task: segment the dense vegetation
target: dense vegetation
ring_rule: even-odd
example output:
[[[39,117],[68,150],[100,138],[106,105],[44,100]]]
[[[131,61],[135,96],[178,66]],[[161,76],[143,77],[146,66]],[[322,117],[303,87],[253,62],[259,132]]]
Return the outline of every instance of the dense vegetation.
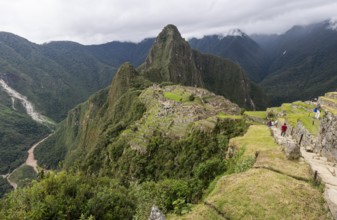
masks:
[[[203,131],[197,128],[188,128],[186,135],[179,138],[167,135],[167,127],[163,130],[159,129],[159,121],[152,119],[154,124],[148,124],[151,130],[150,135],[142,138],[148,142],[144,147],[136,148],[130,144],[130,139],[125,136],[128,132],[141,134],[141,123],[149,123],[149,120],[140,120],[145,115],[151,118],[151,114],[156,114],[157,104],[151,92],[142,90],[147,83],[130,64],[124,64],[117,73],[109,90],[103,90],[92,96],[89,100],[70,111],[67,120],[63,121],[52,137],[36,149],[36,155],[42,166],[46,165],[50,167],[63,167],[70,173],[80,173],[97,178],[106,177],[116,179],[136,195],[137,199],[135,215],[142,219],[146,219],[152,205],[156,204],[165,212],[172,211],[179,213],[189,208],[189,203],[196,202],[201,198],[203,191],[215,177],[234,165],[223,160],[228,147],[229,138],[243,134],[246,130],[246,124],[242,118],[237,119],[227,118],[215,120],[215,127],[207,131]],[[184,101],[189,105],[206,105],[200,101],[187,99]],[[235,105],[230,103],[234,109],[240,109]],[[148,94],[149,100],[144,97],[144,93]],[[216,99],[214,95],[208,99]],[[192,96],[185,93],[186,97]],[[146,100],[141,100],[140,95]]]
[[[23,164],[14,171],[11,174],[9,178],[10,181],[16,183],[18,188],[26,187],[24,186],[30,185],[31,181],[37,178],[37,174],[33,168],[33,167]]]
[[[27,150],[35,143],[47,134],[49,131],[46,127],[35,122],[25,114],[15,111],[6,106],[0,104],[0,174],[5,174],[11,172],[15,168],[22,164],[25,160],[27,156]]]
[[[109,84],[116,68],[110,65],[104,64],[88,52],[84,46],[76,43],[68,42],[53,43],[38,45],[18,36],[0,31],[0,78],[4,79],[9,85],[20,93],[26,96],[37,108],[40,112],[56,121],[61,121],[65,117],[68,110],[80,102],[84,101],[87,97],[99,89],[103,88]]]
[[[23,216],[28,216],[32,219],[88,219],[91,215],[95,219],[131,219],[133,215],[141,219],[147,219],[152,205],[156,204],[165,212],[173,212],[180,214],[189,210],[190,204],[199,201],[202,195],[203,191],[216,176],[226,171],[233,172],[234,167],[239,158],[227,161],[223,160],[228,144],[229,138],[242,134],[247,129],[243,120],[227,119],[217,125],[211,134],[196,132],[181,140],[173,140],[160,138],[160,133],[152,137],[146,154],[141,154],[119,143],[104,147],[110,149],[109,156],[115,157],[110,164],[106,164],[98,170],[93,170],[98,164],[88,164],[100,161],[91,160],[87,163],[91,168],[82,171],[73,166],[68,173],[48,174],[38,182],[33,183],[31,188],[20,189],[8,195],[0,204],[0,216],[4,219],[19,219]],[[83,176],[84,171],[88,173]]]
[[[0,198],[2,198],[5,194],[9,192],[13,189],[12,187],[5,178],[0,177]]]
[[[20,189],[15,191],[4,198],[0,203],[0,218],[5,220],[8,219],[56,219],[54,220],[77,219],[131,219],[135,212],[135,199],[130,192],[116,181],[108,178],[95,178],[78,174],[78,175],[63,172],[55,174],[51,173],[39,182],[34,182],[30,188]]]

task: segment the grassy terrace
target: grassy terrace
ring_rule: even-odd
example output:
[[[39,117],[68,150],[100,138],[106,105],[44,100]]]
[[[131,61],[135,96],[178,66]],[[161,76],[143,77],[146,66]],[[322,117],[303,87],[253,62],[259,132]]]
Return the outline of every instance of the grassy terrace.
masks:
[[[217,117],[221,119],[228,119],[226,118],[235,119],[241,119],[244,117],[241,115],[228,115],[224,113],[220,112],[222,113],[219,113]]]
[[[164,94],[165,98],[173,100],[177,102],[185,102],[189,101],[189,94],[184,93],[180,94],[176,92],[164,92]]]
[[[296,161],[288,161],[285,157],[279,146],[275,144],[268,128],[263,125],[252,125],[244,136],[232,139],[230,143],[240,148],[245,147],[246,149],[245,156],[255,155],[255,151],[260,151],[253,168],[241,173],[228,175],[224,175],[216,180],[210,189],[211,191],[204,199],[202,203],[194,206],[190,213],[182,216],[172,215],[168,216],[167,219],[203,220],[224,219],[328,219],[323,197],[319,189],[311,185],[310,181],[309,167]]]
[[[255,156],[255,152],[265,150],[276,149],[278,146],[271,135],[270,131],[267,126],[261,125],[251,125],[250,127],[244,136],[240,137],[232,138],[230,141],[230,146],[232,146],[245,147],[245,151],[244,155],[247,156]]]
[[[315,119],[313,110],[316,106],[307,103],[301,102],[297,101],[299,102],[287,103],[286,103],[278,107],[269,108],[267,111],[269,112],[273,112],[277,115],[278,115],[282,114],[283,116],[279,119],[281,123],[286,122],[292,126],[296,127],[297,126],[297,122],[300,121],[309,132],[315,135],[317,135],[319,131],[320,121]],[[320,118],[321,117],[323,117],[324,113],[322,110]]]
[[[253,117],[262,118],[260,119],[265,119],[266,117],[266,111],[245,111],[244,114],[245,115]]]
[[[337,105],[337,100],[332,98],[326,97],[320,97],[320,99],[326,100],[333,103]]]
[[[163,93],[165,98],[176,101],[177,102],[183,102],[181,103],[190,102],[196,102],[201,103],[200,99],[198,97],[194,97],[194,100],[190,100],[190,96],[192,95],[193,96],[188,90],[183,88],[184,87],[178,87],[178,86],[172,91],[166,91]]]

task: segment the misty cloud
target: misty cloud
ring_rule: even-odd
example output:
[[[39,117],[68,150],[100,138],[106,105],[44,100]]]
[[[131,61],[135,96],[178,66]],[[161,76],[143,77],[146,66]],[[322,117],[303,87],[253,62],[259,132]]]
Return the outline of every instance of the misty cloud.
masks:
[[[194,0],[172,0],[168,1],[148,0],[139,1],[133,0],[6,0],[1,0],[0,5],[0,31],[13,32],[34,42],[41,43],[56,40],[69,40],[87,44],[103,43],[115,40],[130,41],[139,41],[147,37],[155,37],[166,24],[175,24],[185,38],[194,37],[201,37],[208,34],[224,33],[233,28],[239,28],[248,34],[257,33],[282,33],[296,24],[303,25],[324,20],[336,16],[337,4],[336,0],[295,0],[291,1],[277,0],[212,0],[208,1]]]

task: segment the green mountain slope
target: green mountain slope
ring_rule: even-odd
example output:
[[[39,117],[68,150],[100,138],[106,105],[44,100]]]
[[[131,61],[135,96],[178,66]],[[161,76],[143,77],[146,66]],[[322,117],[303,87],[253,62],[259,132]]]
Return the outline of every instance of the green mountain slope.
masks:
[[[264,47],[270,58],[267,71],[268,75],[260,84],[266,91],[273,105],[278,105],[285,102],[289,102],[299,100],[308,100],[328,92],[336,89],[336,69],[337,43],[335,39],[337,38],[337,31],[330,28],[329,20],[320,23],[304,26],[295,26],[284,34],[277,37],[270,36],[274,39],[270,42],[264,40],[260,42],[262,46],[266,42]]]
[[[69,157],[73,159],[66,159],[65,164],[69,161],[73,162],[74,158],[81,158],[78,154],[84,155],[86,159],[82,159],[87,162],[90,160],[105,161],[101,158],[100,160],[95,159],[98,155],[91,155],[91,152],[97,153],[102,151],[102,145],[106,147],[107,143],[112,142],[110,136],[117,136],[133,122],[143,116],[144,112],[148,107],[140,99],[143,93],[142,89],[146,88],[153,82],[158,83],[162,82],[179,83],[184,85],[197,86],[203,86],[211,88],[220,94],[245,106],[256,107],[250,96],[255,87],[251,84],[242,71],[238,66],[228,61],[219,58],[201,54],[195,51],[191,50],[186,41],[182,39],[176,27],[172,25],[167,25],[159,35],[148,56],[145,63],[136,70],[129,64],[123,64],[114,78],[111,87],[101,91],[89,99],[89,101],[82,104],[70,111],[66,120],[61,123],[56,134],[36,149],[40,162],[55,168],[60,160]],[[255,95],[260,93],[260,104],[263,103],[263,94],[256,88]],[[190,92],[189,96],[195,98],[194,92]],[[203,104],[207,104],[204,100],[200,100]],[[181,100],[186,100],[182,95]]]
[[[6,174],[23,163],[27,156],[27,151],[30,147],[33,144],[46,135],[49,131],[46,127],[35,122],[29,117],[25,114],[14,111],[8,107],[0,104],[0,170],[0,174]]]
[[[28,97],[35,105],[39,111],[57,121],[61,121],[65,116],[68,110],[84,100],[92,93],[108,85],[115,71],[114,67],[102,63],[85,50],[84,46],[74,43],[68,42],[54,43],[39,45],[32,43],[27,40],[15,35],[1,31],[0,36],[0,77],[14,89]]]
[[[249,108],[262,106],[265,100],[263,94],[258,87],[251,83],[239,66],[225,60],[191,50],[174,26],[168,25],[156,40],[144,64],[136,69],[128,62],[121,66],[114,77],[111,86],[97,92],[86,101],[69,111],[67,118],[60,123],[52,136],[36,148],[35,155],[40,165],[49,169],[64,169],[58,173],[40,174],[31,187],[20,189],[10,194],[0,202],[0,219],[19,219],[25,217],[36,219],[50,218],[63,219],[148,219],[151,207],[154,203],[165,213],[173,212],[179,215],[191,211],[191,205],[201,201],[204,191],[217,176],[225,173],[234,175],[221,177],[205,201],[207,207],[201,206],[207,217],[216,217],[228,215],[232,218],[267,218],[271,216],[278,218],[328,219],[319,190],[310,185],[307,166],[296,162],[289,162],[271,140],[268,129],[263,126],[263,132],[255,130],[248,133],[242,138],[232,139],[246,132],[248,125],[238,105],[231,102],[227,99]],[[243,144],[238,151],[232,151],[234,141]],[[306,211],[307,199],[311,199],[310,210]],[[82,51],[80,46],[72,44],[74,50]],[[275,196],[288,196],[280,202]],[[262,115],[260,112],[245,114],[253,116]],[[295,173],[305,178],[293,179]],[[264,150],[260,154],[253,156],[256,150]],[[251,168],[255,162],[262,167]],[[274,172],[276,165],[281,167],[278,172]],[[263,166],[272,166],[270,171]],[[194,218],[195,208],[190,214]],[[269,192],[271,185],[276,187]],[[286,205],[287,215],[283,214]],[[6,103],[11,103],[7,96]],[[254,141],[247,144],[247,139]],[[247,171],[240,174],[232,173]],[[54,59],[61,60],[62,56]],[[250,149],[244,152],[245,147]],[[212,90],[215,94],[205,88]]]
[[[236,28],[232,34],[223,36],[221,35],[217,35],[205,36],[201,39],[193,38],[188,41],[192,48],[204,53],[210,54],[222,57],[230,60],[236,63],[239,63],[240,65],[245,71],[250,78],[255,82],[261,81],[264,77],[264,66],[267,58],[264,50],[253,40],[249,36],[245,34],[240,30]]]

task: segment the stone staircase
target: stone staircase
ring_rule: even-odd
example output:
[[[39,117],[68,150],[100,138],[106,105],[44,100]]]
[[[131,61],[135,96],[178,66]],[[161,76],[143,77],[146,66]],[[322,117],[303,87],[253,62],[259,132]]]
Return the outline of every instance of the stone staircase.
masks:
[[[329,162],[326,157],[321,156],[315,153],[309,152],[308,152],[303,148],[305,147],[301,147],[301,154],[304,159],[310,166],[313,172],[314,177],[322,183],[323,183],[325,187],[324,192],[324,197],[327,202],[327,203],[334,218],[335,219],[337,219],[337,164],[332,162]]]

